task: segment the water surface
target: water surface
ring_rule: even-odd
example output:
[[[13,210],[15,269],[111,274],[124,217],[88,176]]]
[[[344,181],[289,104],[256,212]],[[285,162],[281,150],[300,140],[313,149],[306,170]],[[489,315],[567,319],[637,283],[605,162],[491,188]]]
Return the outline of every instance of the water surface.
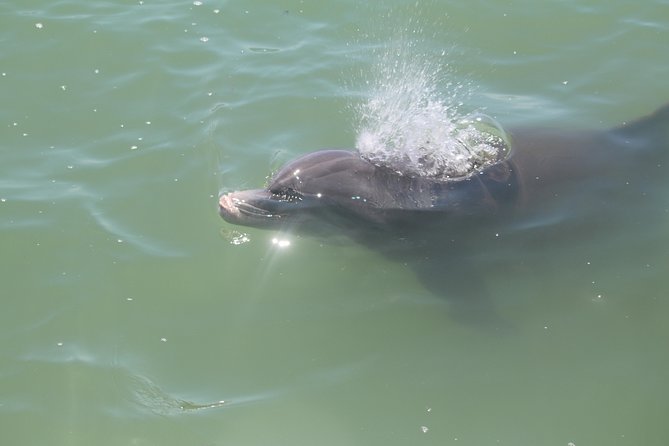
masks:
[[[4,444],[266,445],[547,444],[665,445],[669,435],[668,328],[669,194],[665,185],[657,184],[643,201],[626,195],[611,197],[611,207],[622,206],[614,222],[559,228],[535,242],[495,249],[494,234],[473,242],[463,257],[480,269],[476,285],[488,291],[501,323],[488,327],[458,319],[448,295],[436,296],[406,267],[356,245],[293,237],[285,249],[271,242],[276,234],[227,226],[215,213],[218,192],[262,185],[269,173],[294,156],[324,147],[354,147],[357,134],[355,107],[370,96],[379,52],[409,35],[416,58],[443,66],[443,96],[457,95],[465,111],[481,109],[505,126],[538,125],[567,129],[607,128],[650,112],[668,101],[669,6],[666,1],[463,2],[386,2],[360,7],[356,2],[164,1],[102,2],[36,1],[0,5],[0,87],[4,105],[0,113],[0,269],[4,310],[0,314],[0,438]],[[453,282],[454,291],[471,285]]]

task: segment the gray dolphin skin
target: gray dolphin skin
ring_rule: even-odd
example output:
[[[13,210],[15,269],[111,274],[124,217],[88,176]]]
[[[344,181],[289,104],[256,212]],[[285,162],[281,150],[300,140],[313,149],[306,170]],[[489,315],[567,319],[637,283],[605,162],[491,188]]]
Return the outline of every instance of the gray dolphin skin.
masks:
[[[507,158],[466,177],[443,180],[406,176],[363,159],[357,152],[344,150],[323,150],[307,154],[288,163],[273,176],[266,188],[240,191],[225,194],[220,197],[220,214],[226,221],[238,225],[319,233],[319,227],[331,231],[335,225],[347,233],[362,231],[382,231],[405,236],[431,226],[446,228],[457,222],[470,222],[513,216],[520,218],[528,208],[565,205],[570,206],[585,194],[606,193],[607,188],[629,179],[634,166],[644,163],[650,169],[659,170],[664,168],[661,162],[666,155],[669,130],[669,104],[650,116],[605,132],[570,133],[558,130],[517,130],[511,132],[511,153]],[[578,193],[581,197],[565,196],[565,192]]]
[[[436,295],[445,296],[460,318],[490,325],[490,292],[481,280],[484,261],[499,259],[491,268],[505,268],[505,253],[539,254],[521,261],[530,265],[547,257],[545,249],[563,249],[561,240],[569,240],[577,248],[579,238],[602,234],[612,227],[646,212],[645,203],[657,196],[667,179],[667,158],[669,154],[669,108],[668,104],[648,116],[606,131],[587,131],[571,132],[555,129],[517,129],[510,132],[510,153],[506,158],[468,176],[443,180],[406,176],[363,159],[357,152],[348,150],[322,150],[304,155],[288,163],[273,176],[266,188],[232,192],[219,196],[220,214],[226,221],[238,225],[284,230],[316,236],[343,235],[413,269],[427,290]],[[482,249],[488,256],[476,256]]]

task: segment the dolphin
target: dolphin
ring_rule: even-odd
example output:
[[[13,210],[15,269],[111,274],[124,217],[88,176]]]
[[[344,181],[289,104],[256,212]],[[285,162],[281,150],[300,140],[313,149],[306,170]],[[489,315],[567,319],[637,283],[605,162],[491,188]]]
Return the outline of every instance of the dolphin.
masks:
[[[663,159],[666,155],[669,136],[669,104],[650,115],[630,124],[625,124],[605,132],[589,131],[570,133],[560,130],[523,129],[511,131],[511,152],[508,157],[484,169],[464,177],[442,180],[405,175],[369,161],[353,150],[322,150],[306,154],[288,163],[273,176],[265,188],[238,191],[222,194],[219,200],[220,214],[224,220],[237,225],[274,229],[288,228],[309,231],[325,224],[339,226],[343,232],[364,228],[398,233],[415,232],[417,228],[435,223],[446,224],[454,221],[489,218],[499,214],[515,213],[533,204],[543,206],[563,202],[564,191],[599,192],[634,175],[634,166],[644,163],[651,169],[664,172]],[[574,197],[565,197],[570,202]]]
[[[394,259],[410,263],[432,292],[454,294],[445,271],[455,274],[471,274],[475,269],[455,253],[466,248],[468,238],[478,234],[523,233],[535,227],[549,232],[557,225],[589,221],[591,225],[606,222],[613,210],[618,212],[626,203],[615,203],[618,192],[629,194],[631,187],[640,194],[652,190],[655,183],[667,177],[666,157],[669,152],[669,104],[649,115],[608,130],[574,131],[547,128],[511,129],[509,155],[484,168],[459,178],[437,179],[406,175],[367,160],[354,150],[322,150],[306,154],[289,162],[273,175],[266,187],[221,194],[219,201],[219,211],[223,219],[232,224],[271,229],[279,229],[314,235],[343,234]],[[473,286],[475,279],[455,293],[466,299],[487,293]]]

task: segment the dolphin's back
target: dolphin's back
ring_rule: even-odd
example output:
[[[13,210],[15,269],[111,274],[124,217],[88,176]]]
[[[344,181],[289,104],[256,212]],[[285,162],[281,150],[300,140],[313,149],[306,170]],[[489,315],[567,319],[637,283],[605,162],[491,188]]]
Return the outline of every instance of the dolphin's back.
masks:
[[[669,140],[669,105],[668,103],[651,114],[629,123],[624,123],[610,132],[619,138],[638,139],[642,139],[648,141],[654,141],[666,144]]]

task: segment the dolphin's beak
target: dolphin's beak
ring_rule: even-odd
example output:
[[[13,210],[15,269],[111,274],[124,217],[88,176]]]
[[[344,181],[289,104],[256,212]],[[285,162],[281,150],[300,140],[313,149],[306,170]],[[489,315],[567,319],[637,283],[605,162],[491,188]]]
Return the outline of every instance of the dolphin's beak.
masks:
[[[220,196],[219,203],[219,212],[222,217],[227,221],[234,223],[234,220],[238,220],[240,216],[240,213],[232,198],[232,193],[228,193]]]
[[[301,219],[313,209],[317,209],[323,205],[323,199],[306,196],[294,192],[290,195],[273,193],[266,189],[252,189],[232,192],[221,195],[219,199],[219,212],[222,218],[230,223],[261,228],[277,228],[291,222]]]
[[[271,211],[276,207],[271,205],[273,204],[272,194],[268,191],[264,189],[250,189],[252,190],[236,191],[222,195],[219,200],[219,212],[223,219],[231,223],[254,226],[265,226],[270,225],[280,216]]]

